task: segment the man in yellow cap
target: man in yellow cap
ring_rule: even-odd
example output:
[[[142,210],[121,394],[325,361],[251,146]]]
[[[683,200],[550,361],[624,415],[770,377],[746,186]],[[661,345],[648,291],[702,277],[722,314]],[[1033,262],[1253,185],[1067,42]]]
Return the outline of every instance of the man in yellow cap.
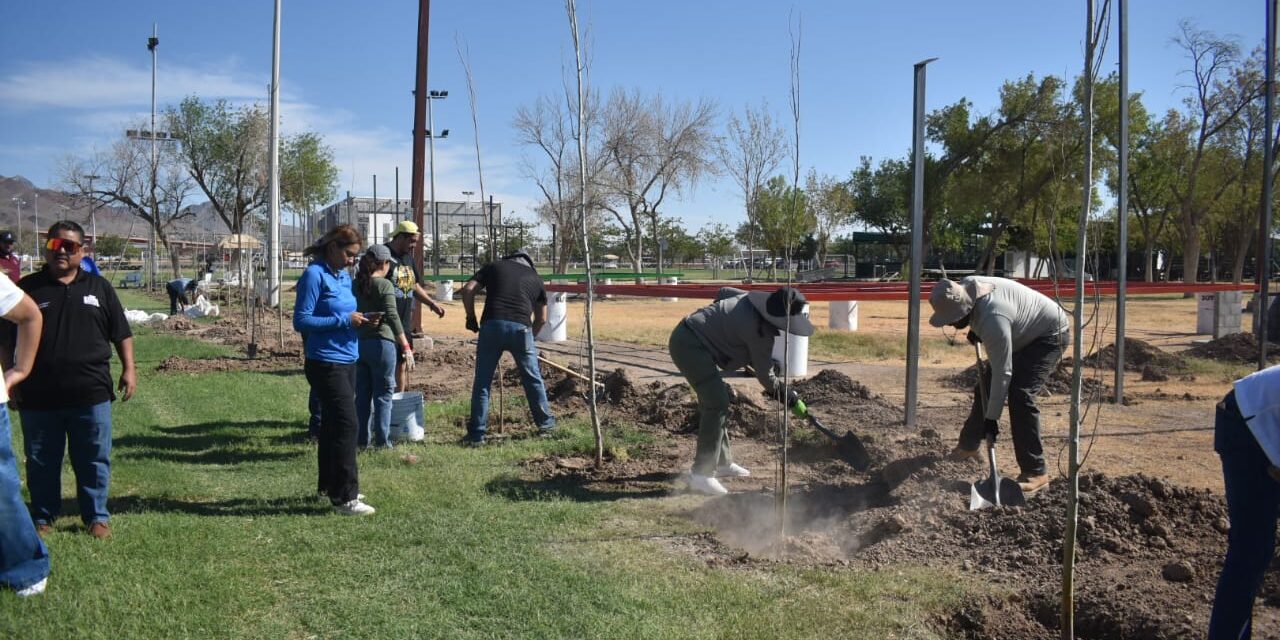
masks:
[[[391,254],[393,265],[387,277],[395,286],[397,309],[404,327],[408,328],[412,327],[413,300],[417,299],[442,319],[446,312],[421,284],[423,280],[421,266],[413,260],[413,252],[420,239],[419,227],[413,222],[406,220],[399,223],[394,231],[392,239],[385,243]],[[403,392],[407,385],[406,371],[407,367],[406,355],[402,350],[399,354],[396,376],[397,390]]]

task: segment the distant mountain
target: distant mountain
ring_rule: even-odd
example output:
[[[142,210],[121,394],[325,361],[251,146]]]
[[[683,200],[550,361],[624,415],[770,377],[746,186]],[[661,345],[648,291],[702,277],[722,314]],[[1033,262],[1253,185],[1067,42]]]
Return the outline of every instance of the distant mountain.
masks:
[[[57,219],[70,219],[84,226],[87,232],[91,232],[90,209],[68,192],[38,187],[22,176],[0,176],[0,228],[20,232],[25,244],[38,223],[41,229],[46,229]],[[208,201],[192,206],[195,216],[179,222],[171,235],[184,239],[215,241],[228,233],[227,227]],[[149,233],[148,225],[143,220],[132,215],[124,208],[99,206],[94,213],[98,234],[143,237]],[[281,232],[286,241],[286,249],[290,246],[288,240],[298,236],[297,228],[285,224]],[[19,203],[14,199],[21,200],[21,221],[18,220]]]

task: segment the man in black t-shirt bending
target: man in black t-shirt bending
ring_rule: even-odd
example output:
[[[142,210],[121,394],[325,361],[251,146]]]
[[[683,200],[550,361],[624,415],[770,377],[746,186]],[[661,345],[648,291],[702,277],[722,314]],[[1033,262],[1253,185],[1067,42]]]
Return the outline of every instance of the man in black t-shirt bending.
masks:
[[[466,314],[466,329],[478,333],[476,364],[468,429],[464,443],[473,446],[483,445],[486,432],[490,387],[498,361],[504,351],[512,354],[520,373],[526,396],[535,422],[541,434],[548,435],[555,426],[555,419],[550,410],[534,343],[534,337],[546,320],[547,295],[528,253],[522,250],[483,267],[462,288],[462,299]],[[475,313],[475,295],[480,289],[486,292],[483,315],[478,323]]]

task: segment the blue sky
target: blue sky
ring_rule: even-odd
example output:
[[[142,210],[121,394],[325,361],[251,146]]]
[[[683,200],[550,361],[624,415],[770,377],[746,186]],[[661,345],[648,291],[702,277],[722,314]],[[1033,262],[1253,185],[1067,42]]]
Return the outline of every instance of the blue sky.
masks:
[[[911,66],[921,58],[940,57],[929,69],[929,109],[968,97],[982,113],[994,108],[1000,82],[1030,73],[1073,76],[1081,69],[1084,2],[934,1],[917,2],[666,0],[634,2],[580,0],[580,22],[591,34],[593,81],[598,88],[631,87],[681,100],[712,99],[726,112],[766,99],[789,127],[789,13],[802,19],[800,157],[802,168],[845,176],[862,156],[902,156],[910,147]],[[272,0],[221,0],[217,2],[6,0],[0,8],[0,175],[24,175],[40,186],[57,187],[59,160],[104,147],[150,110],[150,58],[145,46],[153,21],[159,24],[159,103],[171,104],[188,95],[265,103],[271,63]],[[335,150],[343,190],[370,196],[377,173],[379,196],[391,195],[398,165],[401,196],[408,199],[417,3],[408,1],[283,0],[282,61],[283,131],[317,130]],[[478,191],[470,113],[455,38],[466,40],[476,81],[486,189],[518,214],[531,219],[538,192],[521,174],[522,155],[509,124],[517,107],[558,89],[573,52],[562,2],[553,0],[435,1],[431,14],[430,88],[450,90],[450,98],[435,105],[436,128],[450,128],[450,138],[436,145],[438,198],[461,199],[463,190]],[[1235,35],[1247,52],[1262,42],[1264,1],[1134,0],[1130,8],[1131,86],[1156,113],[1180,103],[1186,56],[1170,43],[1183,17],[1221,35]],[[735,224],[742,218],[740,196],[728,178],[710,177],[666,209],[694,230],[711,220]],[[1106,56],[1114,65],[1114,41]]]

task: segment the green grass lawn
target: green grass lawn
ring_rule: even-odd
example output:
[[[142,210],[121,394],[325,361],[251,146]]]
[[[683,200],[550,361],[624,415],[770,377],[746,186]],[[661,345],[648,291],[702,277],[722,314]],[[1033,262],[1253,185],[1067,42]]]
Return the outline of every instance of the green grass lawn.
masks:
[[[713,566],[672,544],[699,531],[680,515],[699,500],[690,496],[606,499],[541,493],[519,480],[520,460],[540,454],[590,449],[589,428],[580,422],[563,420],[564,435],[554,440],[531,439],[471,451],[452,444],[467,403],[459,398],[428,406],[429,443],[360,455],[361,488],[379,513],[363,519],[331,515],[326,501],[315,498],[315,452],[304,436],[306,385],[300,372],[264,373],[157,374],[154,367],[167,356],[210,357],[227,354],[220,346],[140,330],[136,343],[140,372],[138,396],[115,407],[112,498],[114,538],[99,542],[86,534],[76,515],[71,470],[64,470],[64,513],[48,540],[54,568],[47,594],[24,601],[0,592],[0,637],[57,638],[777,638],[782,637],[939,638],[931,620],[956,604],[965,587],[954,575],[917,568],[881,571],[750,563],[738,568]],[[637,432],[618,435],[625,447],[653,436]],[[417,466],[400,462],[404,450],[423,457]],[[524,410],[521,398],[511,398],[509,414]]]

